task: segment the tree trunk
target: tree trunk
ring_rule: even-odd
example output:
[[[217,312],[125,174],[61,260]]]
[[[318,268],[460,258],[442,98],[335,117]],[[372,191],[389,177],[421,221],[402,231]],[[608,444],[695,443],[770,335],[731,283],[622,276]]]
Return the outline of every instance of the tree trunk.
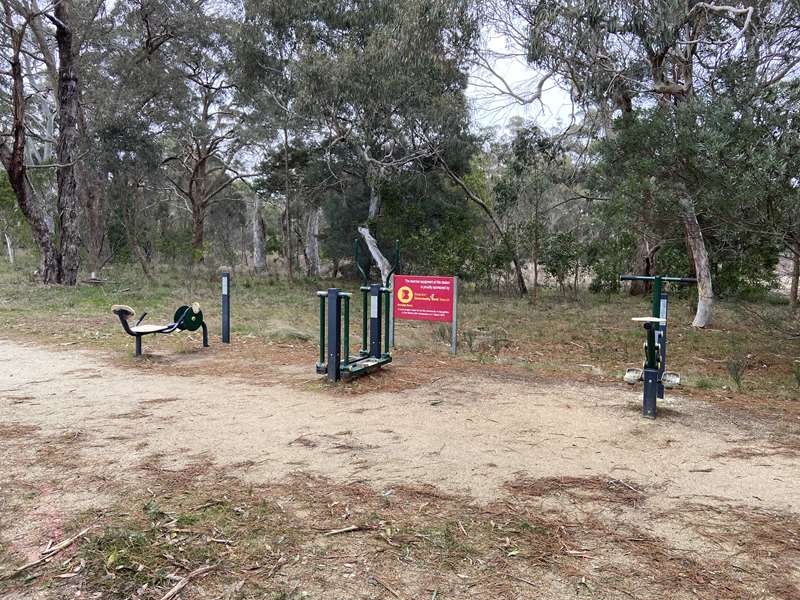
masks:
[[[142,268],[144,274],[147,279],[152,282],[153,278],[149,266],[149,260],[139,241],[139,234],[137,222],[141,206],[140,196],[141,194],[141,189],[138,182],[133,182],[133,191],[129,194],[129,199],[125,199],[123,203],[123,223],[128,244]],[[130,181],[127,187],[131,188]]]
[[[368,248],[373,259],[377,265],[381,274],[381,283],[384,285],[388,285],[388,278],[391,266],[388,260],[381,252],[375,239],[371,234],[368,227],[363,226],[358,228],[358,232],[363,238]]]
[[[682,217],[690,250],[693,258],[698,291],[698,302],[696,314],[691,326],[700,328],[711,325],[714,297],[709,260],[701,229],[696,214],[693,201],[687,196],[683,196],[680,201],[683,213]]]
[[[196,264],[204,263],[204,231],[205,211],[197,204],[192,204],[192,237],[191,241],[192,249],[192,262]]]
[[[14,30],[10,32],[12,44],[12,54],[10,62],[12,89],[12,140],[10,148],[5,141],[0,140],[0,159],[7,173],[9,182],[15,194],[18,205],[30,227],[35,242],[39,249],[41,257],[39,275],[45,284],[59,283],[60,257],[53,241],[53,233],[43,208],[35,197],[27,179],[27,171],[24,160],[26,143],[24,82],[20,54],[24,30]],[[10,16],[6,19],[10,22]]]
[[[199,161],[193,173],[192,178],[189,183],[190,201],[192,213],[192,262],[195,264],[200,264],[204,262],[205,255],[204,240],[204,227],[206,212],[208,201],[207,178],[207,157],[203,156]]]
[[[86,233],[85,242],[87,250],[87,266],[90,273],[97,276],[109,258],[103,258],[106,242],[107,225],[105,197],[103,193],[103,180],[96,167],[88,166],[87,161],[83,160],[76,165],[78,182],[78,192],[80,201],[85,217],[85,229]],[[87,154],[90,147],[88,128],[84,109],[79,105],[79,119],[78,123],[82,151]]]
[[[263,272],[266,266],[266,262],[264,252],[265,233],[261,213],[262,201],[260,196],[255,195],[254,200],[254,205],[252,225],[253,251],[253,257],[254,269],[256,273]]]
[[[652,193],[647,189],[642,195],[642,202],[639,213],[639,220],[640,234],[638,239],[636,253],[632,267],[632,275],[651,276],[656,274],[655,256],[660,248],[660,244],[653,241],[648,234],[651,228],[650,223],[650,216],[652,208]],[[643,296],[649,294],[651,287],[651,282],[638,280],[630,282],[629,292],[630,296]]]
[[[12,237],[6,232],[4,232],[4,236],[6,244],[8,260],[12,267],[15,263],[15,254]]]
[[[288,123],[283,127],[284,149],[284,167],[285,189],[286,213],[286,254],[288,262],[288,275],[290,280],[293,279],[293,252],[292,235],[291,190],[289,175],[289,148]]]
[[[319,246],[319,237],[320,220],[322,211],[322,207],[315,207],[308,216],[305,246],[305,253],[307,261],[307,275],[313,277],[319,277],[321,268]]]
[[[381,208],[382,200],[381,194],[377,184],[373,181],[371,177],[368,177],[368,182],[370,194],[368,213],[368,221],[374,221],[379,216]]]
[[[798,289],[800,286],[800,255],[797,250],[793,254],[792,259],[793,267],[791,279],[790,300],[790,305],[792,312],[796,312],[798,308]]]
[[[57,153],[59,165],[57,172],[58,195],[57,208],[58,212],[61,262],[61,283],[71,286],[76,284],[80,264],[79,245],[80,240],[79,223],[79,209],[75,171],[75,163],[80,140],[77,125],[79,100],[77,84],[78,80],[76,46],[73,42],[71,11],[71,1],[63,0],[55,5],[56,29],[56,39],[59,51],[59,131],[57,147]]]

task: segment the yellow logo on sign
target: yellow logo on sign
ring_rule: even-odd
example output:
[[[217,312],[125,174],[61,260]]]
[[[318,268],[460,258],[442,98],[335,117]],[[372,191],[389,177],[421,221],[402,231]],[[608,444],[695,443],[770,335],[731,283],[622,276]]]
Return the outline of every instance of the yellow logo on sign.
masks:
[[[399,288],[397,294],[398,301],[403,304],[409,304],[413,299],[414,295],[413,291],[410,287],[404,286]]]

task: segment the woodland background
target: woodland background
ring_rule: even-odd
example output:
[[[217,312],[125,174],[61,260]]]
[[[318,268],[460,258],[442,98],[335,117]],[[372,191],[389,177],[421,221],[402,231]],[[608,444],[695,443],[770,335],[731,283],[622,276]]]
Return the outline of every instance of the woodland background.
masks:
[[[800,4],[794,0],[750,0],[741,2],[553,0],[117,0],[0,0],[3,27],[0,31],[0,157],[7,176],[0,178],[0,222],[8,258],[43,283],[71,286],[113,264],[135,264],[149,279],[161,268],[214,269],[222,263],[265,276],[353,277],[353,239],[367,241],[373,266],[385,275],[395,239],[401,240],[404,272],[456,274],[475,287],[536,296],[543,280],[565,292],[584,286],[595,292],[617,292],[619,273],[697,275],[695,327],[712,323],[714,298],[764,298],[778,286],[778,263],[788,265],[789,303],[797,308],[800,271],[800,83]],[[506,105],[538,106],[553,86],[569,95],[572,110],[556,126],[537,119],[512,118],[504,127],[485,128],[467,86]],[[511,56],[523,60],[530,74],[525,85],[507,82],[495,65]]]

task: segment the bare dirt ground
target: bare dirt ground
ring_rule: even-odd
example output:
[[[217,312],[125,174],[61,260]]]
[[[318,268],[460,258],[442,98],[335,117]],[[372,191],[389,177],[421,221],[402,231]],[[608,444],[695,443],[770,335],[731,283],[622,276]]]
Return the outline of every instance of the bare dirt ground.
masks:
[[[190,489],[202,496],[221,493],[202,486],[223,483],[225,502],[243,506],[254,498],[281,498],[296,505],[282,537],[298,538],[294,564],[282,550],[255,593],[247,580],[186,586],[182,598],[520,598],[613,597],[800,598],[800,480],[798,423],[776,423],[669,393],[656,422],[640,418],[641,389],[617,385],[539,383],[534,376],[459,365],[421,383],[372,393],[346,394],[321,385],[308,366],[289,361],[260,367],[250,382],[241,364],[234,377],[211,376],[211,365],[226,361],[225,351],[152,358],[135,367],[114,365],[111,358],[0,339],[0,573],[39,556],[43,544],[73,535],[80,524],[125,520],[124,500],[164,496],[178,509],[177,491]],[[122,597],[161,598],[170,588],[122,588],[105,554],[103,582],[84,576],[86,558],[77,566],[63,564],[69,577],[10,578],[6,597]],[[372,381],[403,376],[403,358]],[[320,530],[350,527],[354,530],[319,540]],[[149,531],[158,530],[166,521],[151,517]],[[425,555],[402,535],[430,548]],[[91,546],[91,532],[75,545]]]

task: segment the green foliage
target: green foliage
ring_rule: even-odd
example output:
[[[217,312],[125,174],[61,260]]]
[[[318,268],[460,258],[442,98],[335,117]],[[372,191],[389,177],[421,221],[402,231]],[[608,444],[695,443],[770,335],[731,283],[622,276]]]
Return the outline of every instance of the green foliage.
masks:
[[[575,271],[579,268],[579,262],[581,255],[581,248],[579,242],[574,233],[570,232],[557,232],[548,236],[543,247],[542,259],[546,273],[557,281],[562,291],[566,288],[568,278],[575,275]]]

